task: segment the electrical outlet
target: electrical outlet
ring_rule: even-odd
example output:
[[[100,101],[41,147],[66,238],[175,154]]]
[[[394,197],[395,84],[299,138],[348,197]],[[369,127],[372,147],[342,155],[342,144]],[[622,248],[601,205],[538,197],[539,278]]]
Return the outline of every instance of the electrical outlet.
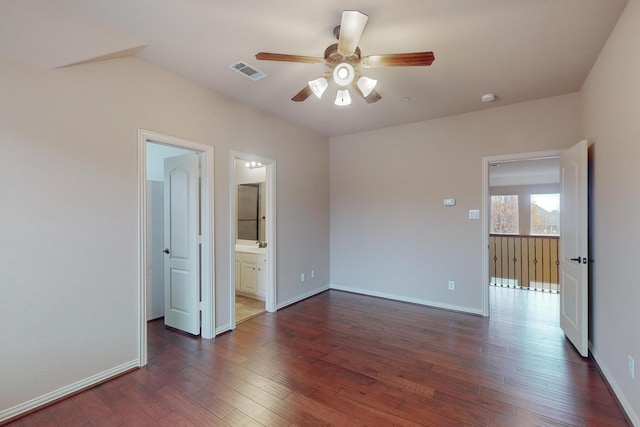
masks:
[[[311,272],[311,278],[314,278],[315,276],[315,270],[312,269]]]
[[[303,282],[305,281],[305,275],[303,272],[300,276],[300,281]]]
[[[635,379],[635,363],[633,358],[629,355],[628,358],[628,371],[631,378],[631,379]]]
[[[451,279],[448,283],[448,290],[452,291],[455,290],[455,281],[451,281]]]

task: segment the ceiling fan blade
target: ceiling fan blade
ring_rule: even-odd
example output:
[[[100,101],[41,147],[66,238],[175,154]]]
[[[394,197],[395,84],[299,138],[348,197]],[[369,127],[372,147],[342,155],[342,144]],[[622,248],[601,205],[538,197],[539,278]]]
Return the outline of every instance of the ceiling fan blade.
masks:
[[[417,52],[413,53],[388,54],[384,55],[373,55],[362,58],[361,63],[362,66],[368,68],[374,67],[397,66],[427,66],[431,65],[435,58],[433,52]]]
[[[344,56],[349,56],[353,55],[358,45],[365,26],[368,20],[368,16],[357,11],[344,11],[342,17],[340,28],[338,43],[338,52]]]
[[[312,57],[308,56],[282,54],[274,53],[260,52],[254,56],[259,60],[281,61],[285,62],[308,63],[320,63],[325,62],[323,58]]]
[[[292,101],[299,102],[306,100],[313,93],[308,84],[304,88],[293,97],[292,96]]]

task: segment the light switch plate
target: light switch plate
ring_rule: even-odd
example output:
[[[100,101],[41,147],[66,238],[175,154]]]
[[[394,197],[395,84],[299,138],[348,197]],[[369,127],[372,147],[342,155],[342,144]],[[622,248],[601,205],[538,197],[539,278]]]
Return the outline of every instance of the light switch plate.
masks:
[[[479,219],[480,217],[480,211],[478,210],[469,210],[469,219]]]
[[[443,200],[443,205],[446,206],[455,206],[456,202],[456,200],[452,198],[448,198]]]

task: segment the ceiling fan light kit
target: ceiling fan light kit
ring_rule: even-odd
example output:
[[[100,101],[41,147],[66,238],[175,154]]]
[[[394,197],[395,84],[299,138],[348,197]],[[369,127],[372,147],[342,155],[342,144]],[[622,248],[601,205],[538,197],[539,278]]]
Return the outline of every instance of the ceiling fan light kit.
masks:
[[[339,64],[334,68],[333,73],[333,78],[336,83],[340,86],[344,87],[350,85],[354,78],[355,72],[353,67],[348,63],[344,62]]]
[[[320,77],[316,79],[308,82],[308,84],[314,94],[319,98],[321,98],[323,93],[327,89],[328,85],[328,80],[324,77]]]
[[[340,89],[337,91],[337,95],[335,101],[335,105],[340,106],[346,106],[351,104],[351,98],[348,90],[346,89]]]
[[[358,11],[343,11],[341,25],[334,29],[334,33],[338,39],[338,43],[331,45],[325,49],[324,58],[263,52],[256,54],[257,59],[264,60],[304,63],[318,63],[322,62],[329,68],[329,72],[314,80],[309,81],[307,86],[291,98],[296,102],[302,102],[313,93],[320,99],[328,87],[330,80],[334,81],[338,87],[335,104],[339,106],[351,105],[351,98],[347,87],[354,85],[367,103],[374,103],[380,100],[381,96],[375,90],[377,80],[360,75],[359,68],[363,68],[398,66],[426,66],[431,65],[435,58],[433,52],[423,52],[377,55],[362,57],[358,44],[368,20],[368,16]]]
[[[357,86],[360,90],[362,94],[365,98],[369,96],[374,89],[377,83],[377,80],[363,76],[359,78],[357,82]]]

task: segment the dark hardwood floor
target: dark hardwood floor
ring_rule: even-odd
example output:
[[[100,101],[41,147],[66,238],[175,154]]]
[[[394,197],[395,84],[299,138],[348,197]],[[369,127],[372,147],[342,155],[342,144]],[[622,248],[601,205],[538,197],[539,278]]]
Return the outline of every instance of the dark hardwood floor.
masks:
[[[503,288],[491,288],[491,318],[485,318],[337,291],[328,291],[275,313],[260,315],[239,325],[236,330],[207,341],[166,330],[159,321],[149,323],[149,366],[124,375],[13,422],[13,426],[211,426],[222,425],[247,426],[515,426],[623,426],[629,425],[592,360],[580,358],[558,328],[558,295]]]

